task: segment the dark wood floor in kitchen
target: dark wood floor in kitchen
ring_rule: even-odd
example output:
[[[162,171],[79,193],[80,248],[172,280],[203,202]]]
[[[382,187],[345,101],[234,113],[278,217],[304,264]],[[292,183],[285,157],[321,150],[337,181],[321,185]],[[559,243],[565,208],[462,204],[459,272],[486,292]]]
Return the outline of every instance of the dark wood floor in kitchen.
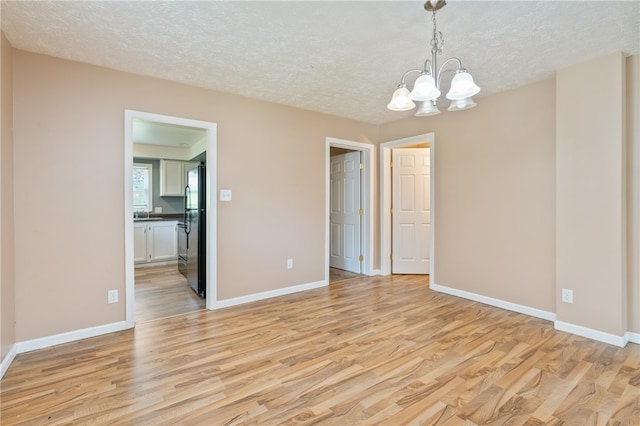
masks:
[[[139,267],[135,269],[135,296],[136,300],[135,313],[136,322],[141,322],[158,319],[200,310],[205,308],[205,300],[198,297],[188,285],[186,279],[179,273],[177,265]]]

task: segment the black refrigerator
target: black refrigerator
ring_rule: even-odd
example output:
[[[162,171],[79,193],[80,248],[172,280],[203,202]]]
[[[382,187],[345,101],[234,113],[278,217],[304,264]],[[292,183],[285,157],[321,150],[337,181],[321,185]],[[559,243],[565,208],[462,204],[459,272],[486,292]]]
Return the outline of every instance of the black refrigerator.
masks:
[[[205,166],[201,164],[191,169],[187,173],[187,183],[185,191],[184,231],[186,235],[186,275],[188,284],[199,296],[204,298],[206,295],[206,211],[205,207],[206,197],[206,179]]]

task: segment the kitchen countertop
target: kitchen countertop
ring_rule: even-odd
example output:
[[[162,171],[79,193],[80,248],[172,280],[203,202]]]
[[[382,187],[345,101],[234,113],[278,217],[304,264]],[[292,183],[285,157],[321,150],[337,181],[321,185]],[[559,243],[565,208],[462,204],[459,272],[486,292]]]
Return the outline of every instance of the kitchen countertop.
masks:
[[[185,216],[181,213],[167,213],[165,214],[150,214],[147,218],[145,214],[144,217],[134,218],[134,222],[143,222],[150,221],[154,222],[163,221],[181,221]]]

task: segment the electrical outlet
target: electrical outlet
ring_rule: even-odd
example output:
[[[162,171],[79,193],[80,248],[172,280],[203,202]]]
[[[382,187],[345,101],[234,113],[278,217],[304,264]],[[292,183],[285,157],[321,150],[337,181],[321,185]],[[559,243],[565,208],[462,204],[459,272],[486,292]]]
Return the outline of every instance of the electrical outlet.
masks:
[[[119,302],[118,301],[118,290],[109,290],[108,293],[108,303],[110,304]]]
[[[562,301],[565,303],[573,303],[573,291],[569,289],[562,289]]]
[[[287,259],[287,269],[292,269],[293,267],[293,259]]]

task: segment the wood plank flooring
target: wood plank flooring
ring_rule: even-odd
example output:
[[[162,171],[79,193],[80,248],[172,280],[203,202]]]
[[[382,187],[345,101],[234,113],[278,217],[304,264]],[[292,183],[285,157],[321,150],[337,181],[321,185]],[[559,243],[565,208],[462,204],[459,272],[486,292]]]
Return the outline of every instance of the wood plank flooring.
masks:
[[[357,277],[322,288],[215,311],[200,311],[142,323],[130,330],[18,355],[0,383],[1,425],[107,424],[112,425],[399,425],[420,424],[457,425],[488,424],[533,425],[640,425],[640,346],[631,344],[622,349],[555,330],[550,322],[430,291],[425,276]]]
[[[192,291],[183,275],[179,273],[177,265],[170,265],[152,266],[135,268],[135,314],[136,322],[142,322],[200,310],[205,308],[205,300],[199,297]]]
[[[348,279],[356,278],[361,275],[359,274],[348,271],[343,270],[336,268],[329,268],[329,282],[334,283]]]

